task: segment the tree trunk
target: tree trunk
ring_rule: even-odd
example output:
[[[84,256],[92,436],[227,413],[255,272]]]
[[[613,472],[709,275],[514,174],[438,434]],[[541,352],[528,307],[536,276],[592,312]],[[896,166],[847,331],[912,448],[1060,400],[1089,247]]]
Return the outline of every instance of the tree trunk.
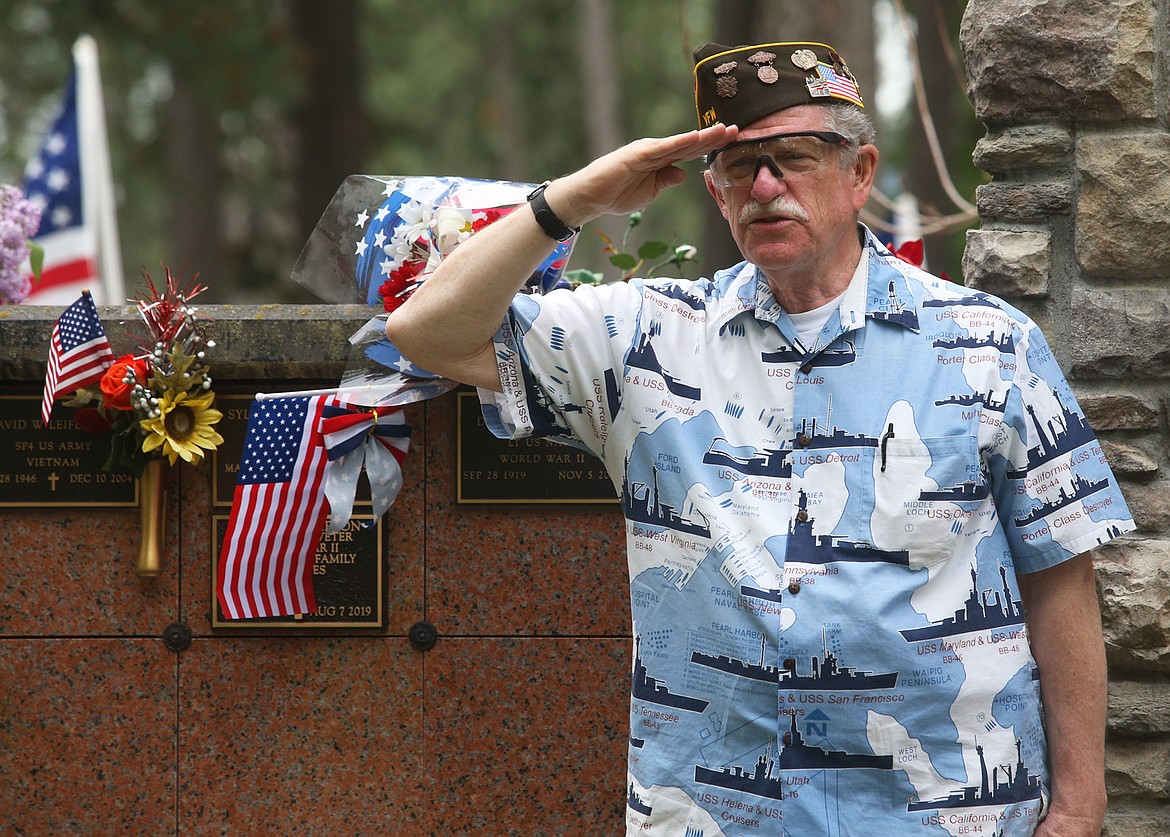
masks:
[[[579,6],[580,20],[578,46],[583,86],[582,94],[584,103],[587,159],[596,159],[621,145],[623,140],[620,111],[620,92],[616,74],[617,58],[614,47],[615,36],[611,0],[582,0]],[[624,218],[604,217],[593,222],[591,228],[602,232],[612,240],[619,240],[626,222]]]
[[[166,141],[164,145],[168,188],[170,192],[167,223],[169,247],[163,258],[176,272],[182,270],[184,277],[189,278],[198,273],[210,288],[234,288],[239,280],[236,271],[227,256],[220,233],[221,212],[225,174],[218,156],[222,141],[214,115],[210,112],[184,72],[178,68],[173,74],[173,90],[165,109]],[[134,270],[144,267],[154,276],[161,266],[157,264],[132,266]]]
[[[366,150],[366,115],[361,103],[362,72],[357,34],[357,0],[332,0],[328,3],[311,0],[292,0],[289,4],[292,29],[298,44],[298,57],[304,73],[306,93],[294,116],[294,124],[299,140],[300,158],[296,174],[298,240],[303,243],[307,239],[336,190],[348,175],[361,172]]]
[[[926,97],[939,143],[945,157],[953,157],[950,151],[966,138],[956,128],[960,124],[957,98],[962,93],[948,59],[944,39],[947,35],[946,9],[940,0],[910,0],[908,10],[917,20],[918,56],[922,72]],[[946,193],[929,148],[922,120],[916,107],[912,102],[906,140],[911,153],[907,154],[907,190],[917,198],[919,212],[925,215],[947,215],[957,209]],[[958,261],[956,257],[955,236],[963,233],[943,233],[924,236],[926,266],[935,272],[945,271],[954,277],[958,275]]]

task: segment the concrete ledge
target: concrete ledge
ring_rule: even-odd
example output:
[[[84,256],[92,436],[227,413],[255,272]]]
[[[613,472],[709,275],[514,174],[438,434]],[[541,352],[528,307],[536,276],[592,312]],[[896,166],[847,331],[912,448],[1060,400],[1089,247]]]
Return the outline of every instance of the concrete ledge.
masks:
[[[200,313],[207,318],[206,335],[218,343],[210,359],[214,379],[315,380],[341,377],[350,353],[349,337],[380,311],[374,307],[356,305],[240,305],[200,306]],[[54,324],[64,308],[55,306],[0,306],[0,381],[39,382],[44,378],[50,334]],[[99,306],[99,314],[115,355],[138,353],[142,324],[133,306]]]

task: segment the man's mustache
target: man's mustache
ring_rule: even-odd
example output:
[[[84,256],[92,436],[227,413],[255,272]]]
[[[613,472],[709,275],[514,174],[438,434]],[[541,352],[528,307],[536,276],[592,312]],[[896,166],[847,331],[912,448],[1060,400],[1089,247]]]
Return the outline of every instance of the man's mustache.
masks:
[[[808,213],[792,198],[786,195],[782,195],[773,199],[766,204],[753,199],[748,201],[741,209],[738,220],[742,224],[747,224],[762,218],[780,218],[803,222],[809,219]]]

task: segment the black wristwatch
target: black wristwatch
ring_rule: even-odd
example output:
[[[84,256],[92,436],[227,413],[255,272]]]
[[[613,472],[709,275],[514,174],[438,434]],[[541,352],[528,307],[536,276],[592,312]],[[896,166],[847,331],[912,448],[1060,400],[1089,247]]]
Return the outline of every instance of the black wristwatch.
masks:
[[[574,235],[580,232],[580,228],[571,228],[562,221],[549,206],[544,194],[551,181],[545,181],[529,194],[527,199],[537,221],[544,232],[551,238],[560,242],[565,242]]]

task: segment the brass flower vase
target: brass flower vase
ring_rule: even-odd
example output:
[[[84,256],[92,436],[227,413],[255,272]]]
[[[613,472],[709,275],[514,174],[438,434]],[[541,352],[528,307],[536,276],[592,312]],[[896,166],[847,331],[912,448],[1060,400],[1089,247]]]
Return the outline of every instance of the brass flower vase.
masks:
[[[140,543],[136,567],[138,575],[144,577],[155,577],[161,572],[161,557],[165,528],[165,470],[167,463],[161,458],[152,457],[146,464],[142,474],[139,478],[140,526]]]

